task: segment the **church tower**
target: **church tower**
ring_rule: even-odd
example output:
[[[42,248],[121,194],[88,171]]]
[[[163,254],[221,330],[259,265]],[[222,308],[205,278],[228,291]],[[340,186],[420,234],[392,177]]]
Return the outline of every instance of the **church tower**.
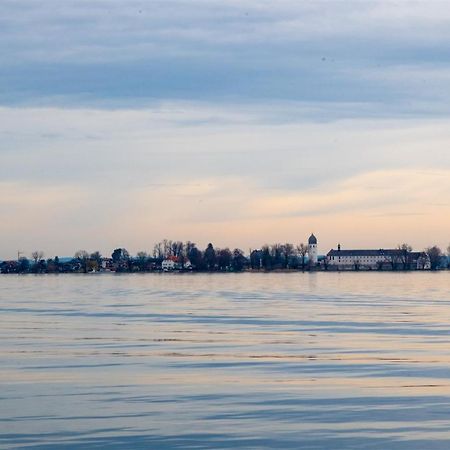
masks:
[[[316,265],[318,261],[317,239],[314,234],[313,235],[312,233],[308,240],[308,254],[309,260],[311,265]]]

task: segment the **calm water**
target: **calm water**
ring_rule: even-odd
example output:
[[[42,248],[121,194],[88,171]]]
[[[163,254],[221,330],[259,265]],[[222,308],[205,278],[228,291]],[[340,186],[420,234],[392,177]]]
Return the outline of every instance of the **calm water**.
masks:
[[[107,448],[118,449],[224,448],[377,449],[450,449],[450,272],[403,274],[380,273],[172,275],[0,276],[0,448]]]

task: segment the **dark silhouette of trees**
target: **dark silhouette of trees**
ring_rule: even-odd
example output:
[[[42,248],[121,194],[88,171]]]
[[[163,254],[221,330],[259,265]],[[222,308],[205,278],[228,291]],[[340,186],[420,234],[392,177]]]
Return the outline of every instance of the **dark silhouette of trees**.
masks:
[[[284,256],[284,261],[283,268],[287,269],[288,268],[289,268],[292,262],[291,259],[294,253],[294,247],[293,245],[289,243],[285,243],[282,247],[282,252]]]
[[[240,249],[236,248],[233,250],[232,263],[231,261],[233,271],[238,272],[242,271],[247,265],[247,259],[244,255],[244,252]]]
[[[37,265],[39,261],[43,259],[44,255],[44,252],[40,251],[36,251],[32,252],[32,255],[31,255],[35,265]]]
[[[156,244],[155,243],[153,250],[153,256],[155,259],[162,260],[164,257],[163,249],[162,247],[162,243],[160,242]]]
[[[114,250],[111,256],[114,263],[118,263],[124,261],[130,257],[129,253],[126,249],[122,248],[118,248]]]
[[[85,274],[88,270],[89,253],[84,250],[80,250],[75,253],[74,257],[80,264],[81,268]]]
[[[139,268],[140,271],[145,271],[147,267],[148,260],[149,258],[147,253],[143,251],[141,251],[137,253],[137,264]]]
[[[297,247],[296,249],[299,255],[301,264],[302,271],[306,270],[305,269],[306,261],[306,256],[308,252],[308,246],[303,243],[300,243]]]
[[[272,258],[269,246],[268,245],[264,245],[261,250],[261,264],[263,269],[267,271],[272,269]]]
[[[437,246],[436,245],[434,246],[428,247],[425,251],[428,255],[430,260],[431,270],[435,270],[439,268],[443,254],[441,249]]]
[[[255,270],[259,270],[262,266],[262,254],[261,250],[254,250],[250,252],[250,265],[251,269]]]
[[[231,251],[227,248],[219,250],[218,249],[217,258],[217,263],[218,269],[222,271],[229,270],[230,266],[231,266],[232,256]],[[208,268],[210,270],[211,270],[210,265],[210,261],[207,260]],[[207,257],[207,250],[205,250],[205,260]]]
[[[99,271],[102,265],[102,256],[100,252],[98,251],[94,251],[96,252],[91,253],[90,258],[90,266],[92,266],[94,270]]]
[[[25,257],[21,257],[18,262],[18,272],[21,273],[27,273],[30,269],[30,261]]]
[[[216,253],[214,248],[212,244],[210,242],[204,252],[204,259],[206,266],[207,270],[211,271],[215,269],[216,259]]]
[[[188,256],[194,270],[203,270],[205,267],[205,265],[202,252],[194,245],[196,244],[192,244],[189,251]]]
[[[118,248],[113,251],[111,256],[114,265],[117,272],[122,272],[131,271],[132,266],[129,252],[124,248]]]

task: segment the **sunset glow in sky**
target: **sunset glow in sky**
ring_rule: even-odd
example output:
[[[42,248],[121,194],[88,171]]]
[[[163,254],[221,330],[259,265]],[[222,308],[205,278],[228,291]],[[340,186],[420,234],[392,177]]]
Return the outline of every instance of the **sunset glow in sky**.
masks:
[[[435,243],[446,249],[450,241],[450,9],[447,1],[260,1],[177,0],[173,1],[71,0],[3,0],[0,4],[0,260],[42,248],[47,256],[71,256],[78,248],[108,254],[116,247],[150,251],[154,243],[164,238],[195,241],[202,248],[210,241],[219,246],[240,247],[246,251],[270,242],[304,242],[312,231],[318,236],[320,254],[342,242],[344,247],[391,247],[406,241],[418,250]]]

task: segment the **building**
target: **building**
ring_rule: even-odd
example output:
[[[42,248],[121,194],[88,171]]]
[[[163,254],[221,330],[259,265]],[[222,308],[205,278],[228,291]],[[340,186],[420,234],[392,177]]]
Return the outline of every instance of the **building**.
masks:
[[[161,267],[163,271],[170,271],[175,270],[176,266],[176,262],[172,259],[166,259],[162,261]]]
[[[308,240],[308,257],[310,265],[314,266],[317,265],[318,261],[317,239],[314,234],[313,235],[312,233]]]
[[[166,272],[169,271],[186,269],[184,270],[192,270],[192,265],[190,261],[186,259],[181,260],[179,257],[171,256],[170,256],[161,262],[161,269]]]
[[[339,243],[337,250],[332,249],[327,253],[326,260],[328,266],[341,270],[381,270],[386,269],[395,270],[399,269],[408,270],[427,270],[431,268],[429,257],[425,252],[405,252],[399,249],[364,249],[342,250]]]

